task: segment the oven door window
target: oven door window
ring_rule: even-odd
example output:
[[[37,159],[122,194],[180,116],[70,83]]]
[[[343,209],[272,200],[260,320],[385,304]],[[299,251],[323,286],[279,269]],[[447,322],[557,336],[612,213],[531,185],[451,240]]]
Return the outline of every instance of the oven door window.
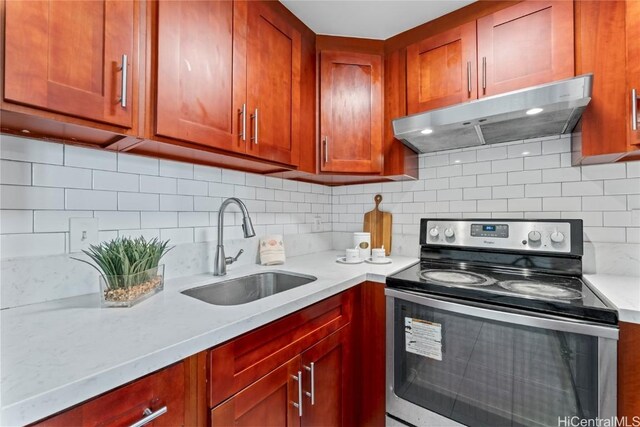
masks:
[[[598,341],[595,337],[499,322],[440,310],[396,299],[394,326],[394,391],[397,396],[429,410],[469,426],[557,426],[559,418],[574,416],[593,419],[598,415]]]

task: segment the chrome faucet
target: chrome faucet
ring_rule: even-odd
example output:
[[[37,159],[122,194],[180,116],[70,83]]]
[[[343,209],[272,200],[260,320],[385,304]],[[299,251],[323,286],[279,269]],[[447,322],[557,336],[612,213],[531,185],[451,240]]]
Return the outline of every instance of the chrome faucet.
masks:
[[[225,254],[223,240],[224,216],[224,211],[229,204],[234,203],[238,205],[241,210],[243,216],[242,225],[244,236],[244,238],[249,238],[255,236],[255,232],[247,209],[244,203],[239,198],[227,198],[221,205],[218,214],[218,240],[215,258],[214,273],[215,276],[222,276],[226,275],[226,266],[231,264],[236,261],[243,252],[242,248],[235,257],[225,257]]]

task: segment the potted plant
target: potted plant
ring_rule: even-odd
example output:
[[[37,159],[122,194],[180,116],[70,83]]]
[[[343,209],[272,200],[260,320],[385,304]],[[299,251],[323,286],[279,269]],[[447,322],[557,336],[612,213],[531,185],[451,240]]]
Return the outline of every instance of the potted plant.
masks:
[[[143,237],[134,238],[117,238],[97,245],[91,245],[89,249],[82,251],[95,262],[74,258],[90,265],[100,272],[101,307],[130,307],[154,294],[163,290],[164,280],[164,265],[159,264],[160,260],[170,249],[168,245],[169,241],[162,242],[155,238],[149,241]]]

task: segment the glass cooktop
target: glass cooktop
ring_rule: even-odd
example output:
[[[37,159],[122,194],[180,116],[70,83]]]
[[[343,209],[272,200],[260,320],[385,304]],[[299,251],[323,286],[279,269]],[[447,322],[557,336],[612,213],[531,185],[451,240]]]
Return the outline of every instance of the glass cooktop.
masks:
[[[509,270],[493,268],[469,267],[463,263],[444,263],[432,261],[423,261],[387,278],[387,286],[394,288],[513,307],[567,317],[573,317],[608,324],[618,324],[617,311],[599,298],[584,281],[577,277],[554,274],[531,273],[527,270]]]

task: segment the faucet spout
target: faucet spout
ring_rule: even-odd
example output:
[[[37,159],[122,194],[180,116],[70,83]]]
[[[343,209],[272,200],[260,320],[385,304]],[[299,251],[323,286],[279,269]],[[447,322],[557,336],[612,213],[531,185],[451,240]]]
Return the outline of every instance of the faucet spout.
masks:
[[[245,204],[239,199],[234,197],[226,199],[221,205],[218,214],[218,241],[216,251],[214,269],[214,276],[222,276],[226,275],[226,265],[235,262],[238,258],[226,258],[225,256],[223,235],[224,225],[224,212],[229,204],[236,204],[240,209],[243,216],[242,225],[244,238],[249,238],[255,236],[255,231],[253,227],[252,222]]]

